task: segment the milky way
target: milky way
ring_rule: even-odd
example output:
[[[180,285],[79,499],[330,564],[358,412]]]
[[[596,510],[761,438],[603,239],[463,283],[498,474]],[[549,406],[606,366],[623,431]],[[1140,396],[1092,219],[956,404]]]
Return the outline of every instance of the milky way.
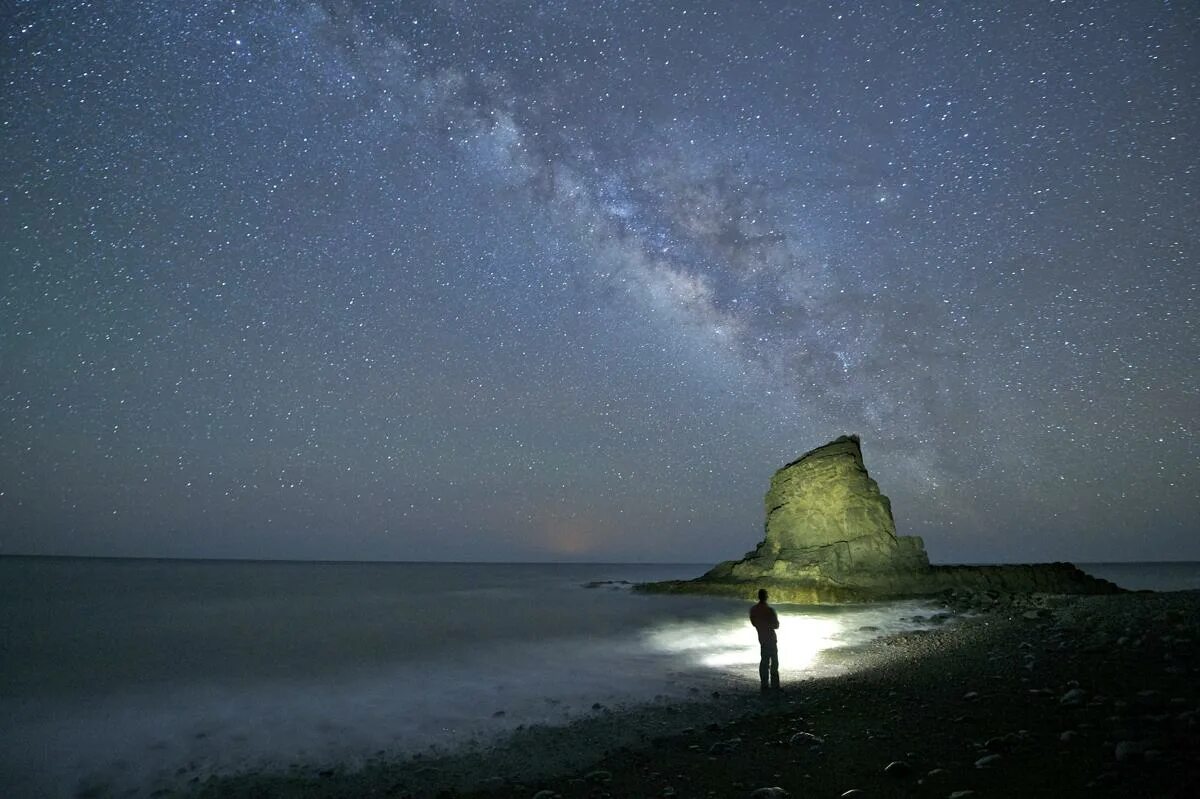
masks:
[[[221,557],[706,561],[739,555],[761,538],[762,497],[774,468],[845,432],[861,434],[869,469],[892,499],[900,533],[924,536],[934,561],[1200,559],[1198,278],[1200,25],[1190,3],[850,3],[470,2],[422,3],[19,3],[4,12],[0,243],[4,278],[0,315],[0,552]]]

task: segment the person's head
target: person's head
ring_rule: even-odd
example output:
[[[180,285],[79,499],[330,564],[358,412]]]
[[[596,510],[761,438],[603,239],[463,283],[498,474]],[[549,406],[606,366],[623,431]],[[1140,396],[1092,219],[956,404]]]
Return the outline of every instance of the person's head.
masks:
[[[768,597],[768,593],[766,589],[759,589],[757,593],[758,600],[761,602],[766,602]]]

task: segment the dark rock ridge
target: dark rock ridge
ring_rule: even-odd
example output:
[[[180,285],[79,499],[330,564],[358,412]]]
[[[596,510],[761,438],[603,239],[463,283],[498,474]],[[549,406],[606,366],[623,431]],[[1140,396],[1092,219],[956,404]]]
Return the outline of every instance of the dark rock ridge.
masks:
[[[722,562],[697,579],[644,584],[638,589],[659,592],[714,593],[751,597],[758,588],[766,587],[776,601],[807,603],[855,602],[931,595],[952,590],[1006,593],[1091,594],[1115,593],[1123,590],[1111,583],[1090,576],[1068,563],[982,566],[931,566],[921,537],[897,536],[890,503],[865,468],[858,436],[844,436],[809,452],[775,472],[765,499],[765,539],[740,560]]]

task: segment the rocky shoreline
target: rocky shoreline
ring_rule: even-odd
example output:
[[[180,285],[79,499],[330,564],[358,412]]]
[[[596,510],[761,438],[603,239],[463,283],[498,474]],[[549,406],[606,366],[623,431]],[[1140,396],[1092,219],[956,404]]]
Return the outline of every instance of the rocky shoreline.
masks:
[[[748,599],[754,596],[759,588],[766,588],[775,601],[799,604],[846,604],[913,599],[939,599],[958,596],[1034,596],[1046,594],[1116,594],[1125,591],[1111,582],[1089,575],[1071,563],[1060,562],[1039,564],[969,565],[928,565],[921,570],[905,573],[890,587],[834,584],[827,580],[820,581],[785,579],[765,575],[753,580],[733,579],[727,576],[714,577],[712,572],[692,580],[675,580],[635,584],[633,590],[645,593],[714,595]]]
[[[1200,780],[1200,593],[1135,593],[1099,596],[1008,596],[983,592],[951,596],[950,606],[963,614],[942,629],[881,640],[855,656],[847,675],[794,682],[778,695],[760,696],[753,686],[697,701],[602,713],[564,728],[531,728],[490,749],[431,759],[368,763],[363,769],[215,778],[176,795],[195,797],[521,797],[527,799],[630,797],[956,797],[1185,797]]]

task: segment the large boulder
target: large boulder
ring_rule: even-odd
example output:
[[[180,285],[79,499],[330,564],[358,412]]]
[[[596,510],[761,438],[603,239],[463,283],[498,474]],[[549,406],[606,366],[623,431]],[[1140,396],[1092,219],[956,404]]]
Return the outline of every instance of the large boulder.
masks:
[[[775,472],[765,499],[765,539],[740,561],[728,561],[713,568],[700,580],[771,582],[780,590],[782,583],[793,589],[804,588],[820,597],[823,591],[829,599],[854,598],[858,593],[904,591],[902,583],[910,573],[928,568],[928,559],[920,537],[897,537],[889,499],[883,495],[865,467],[858,436],[845,436],[807,453]]]
[[[807,453],[776,471],[765,498],[765,539],[760,548],[773,551],[796,550],[836,544],[850,539],[865,538],[892,540],[897,536],[889,499],[880,492],[878,485],[869,475],[863,462],[860,440],[857,436],[843,436]]]
[[[890,501],[866,471],[858,436],[843,436],[798,458],[775,472],[765,499],[765,539],[753,553],[759,561],[772,561],[772,572],[785,563],[784,571],[793,571],[804,563],[829,576],[886,571],[909,571],[929,565],[920,537],[897,537]]]
[[[757,588],[766,587],[778,601],[811,603],[859,601],[926,595],[952,589],[1055,593],[1102,593],[1119,590],[1110,583],[1092,578],[1069,564],[979,567],[931,566],[920,537],[897,536],[890,502],[865,469],[859,437],[850,434],[804,454],[775,472],[765,499],[765,540],[739,560],[722,562],[696,580],[648,584],[643,590],[752,595]]]

